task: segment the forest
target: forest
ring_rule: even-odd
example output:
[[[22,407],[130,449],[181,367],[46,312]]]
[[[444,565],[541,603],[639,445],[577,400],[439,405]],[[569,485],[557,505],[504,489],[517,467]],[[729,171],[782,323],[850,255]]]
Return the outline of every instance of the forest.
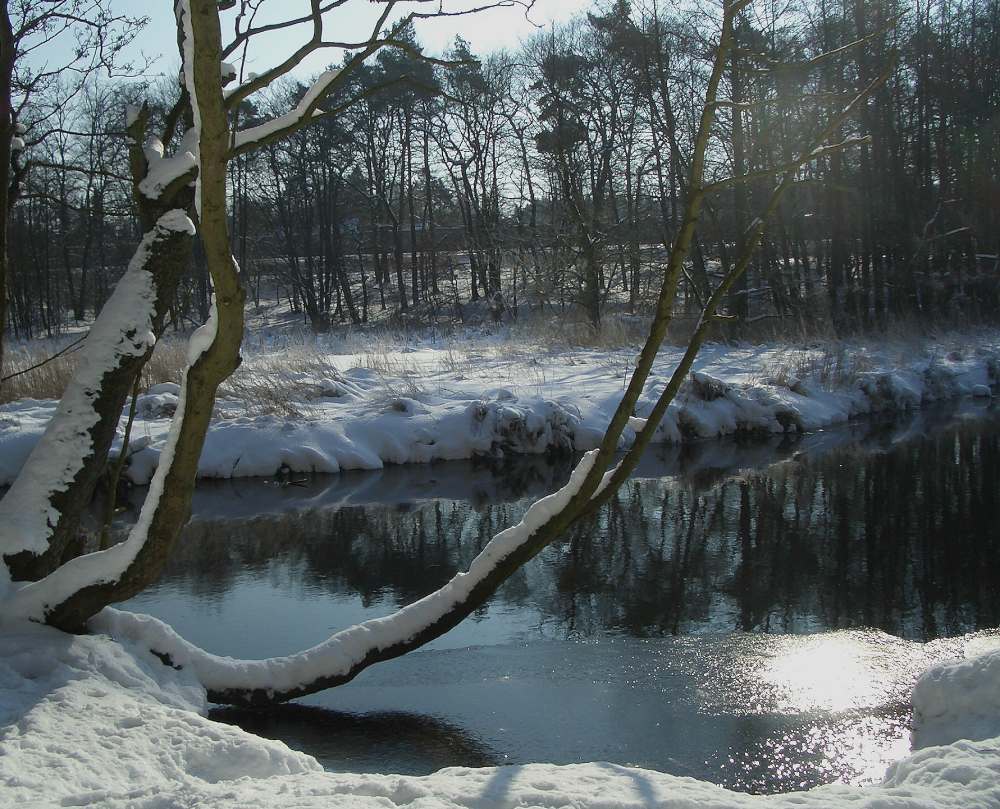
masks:
[[[602,318],[649,313],[687,194],[686,177],[704,94],[715,19],[707,7],[616,2],[540,31],[516,50],[474,54],[459,36],[445,54],[426,54],[412,25],[397,33],[401,47],[383,48],[324,100],[320,121],[254,151],[237,151],[229,166],[229,225],[251,312],[292,312],[315,333],[340,325],[386,324],[398,328],[514,320],[525,313],[558,314],[600,329]],[[707,200],[677,297],[678,323],[695,314],[728,271],[781,166],[895,54],[893,71],[830,140],[858,140],[855,148],[826,152],[804,166],[767,225],[760,249],[726,296],[727,330],[736,335],[884,330],[897,321],[944,324],[991,321],[997,312],[1000,232],[1000,7],[996,0],[835,2],[756,4],[737,16],[706,167]],[[74,89],[70,104],[65,80],[50,81],[21,96],[9,202],[9,325],[17,337],[49,336],[93,318],[110,294],[141,234],[129,173],[126,109],[151,98],[151,121],[161,124],[177,100],[176,82],[94,77]],[[203,253],[197,247],[177,287],[166,323],[186,330],[208,317],[210,286]],[[251,127],[298,103],[311,82],[287,77],[233,110],[233,126]]]

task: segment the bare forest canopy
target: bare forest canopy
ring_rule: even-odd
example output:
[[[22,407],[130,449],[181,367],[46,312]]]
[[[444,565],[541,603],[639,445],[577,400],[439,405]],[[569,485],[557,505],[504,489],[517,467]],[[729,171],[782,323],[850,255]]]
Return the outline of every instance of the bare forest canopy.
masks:
[[[444,57],[458,65],[442,66],[418,58],[417,32],[406,30],[410,49],[383,49],[322,103],[334,115],[229,163],[230,231],[251,306],[287,306],[318,332],[342,323],[451,323],[541,310],[572,314],[597,326],[609,314],[650,312],[689,191],[685,185],[709,72],[706,57],[717,34],[717,15],[693,5],[653,7],[619,1],[537,35],[518,50],[479,57],[459,38]],[[823,325],[841,332],[878,328],[902,318],[935,324],[994,318],[1000,302],[1000,0],[956,0],[948,3],[834,0],[824,3],[759,4],[740,11],[723,80],[705,181],[760,172],[750,183],[719,184],[707,198],[676,306],[696,313],[732,263],[775,183],[775,166],[786,165],[897,51],[894,74],[830,140],[870,136],[859,148],[830,151],[805,165],[769,223],[760,250],[725,302],[738,324]],[[128,105],[151,98],[154,121],[173,107],[177,86],[92,77],[72,101],[52,111],[41,92],[18,112],[19,147],[13,155],[21,185],[9,219],[9,327],[21,338],[50,334],[95,316],[124,270],[142,232],[132,201],[125,122]],[[204,259],[197,248],[170,308],[171,325],[185,329],[207,318],[210,287]],[[291,80],[246,99],[235,113],[240,130],[287,110],[305,91],[305,84]]]

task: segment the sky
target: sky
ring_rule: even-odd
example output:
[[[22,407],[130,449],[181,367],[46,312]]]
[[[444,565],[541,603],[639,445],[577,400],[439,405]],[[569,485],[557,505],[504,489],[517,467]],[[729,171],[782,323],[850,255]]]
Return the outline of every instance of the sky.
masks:
[[[469,41],[473,52],[482,55],[496,50],[516,48],[521,41],[551,23],[565,20],[591,6],[590,0],[537,0],[529,13],[521,6],[493,9],[462,17],[417,21],[418,38],[428,53],[439,54],[448,48],[457,34]],[[149,16],[149,24],[136,40],[136,45],[146,57],[159,57],[149,73],[173,73],[179,65],[175,42],[172,0],[115,0],[114,7],[125,14]],[[328,14],[325,33],[328,38],[340,41],[359,41],[368,37],[384,5],[370,0],[350,0],[343,7]],[[262,72],[285,57],[310,36],[311,26],[299,26],[264,36],[249,52],[246,71]],[[257,21],[264,23],[301,16],[309,11],[309,0],[264,0]],[[324,69],[328,64],[340,62],[341,52],[325,50],[310,56],[294,74],[302,78]],[[437,0],[426,2],[399,1],[397,17],[411,10],[427,12],[437,8]],[[443,0],[445,10],[474,7],[488,0],[470,0],[463,4],[456,0]],[[234,15],[230,12],[223,15],[223,40],[231,39]]]

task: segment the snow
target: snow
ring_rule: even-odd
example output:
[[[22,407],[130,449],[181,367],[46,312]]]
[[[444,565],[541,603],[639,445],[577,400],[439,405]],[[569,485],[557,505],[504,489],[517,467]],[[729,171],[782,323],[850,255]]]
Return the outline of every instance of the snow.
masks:
[[[23,138],[14,136],[11,140],[11,145],[10,147],[12,152],[24,151],[25,147],[25,142]]]
[[[586,451],[596,447],[620,398],[633,355],[628,351],[517,352],[511,345],[498,344],[492,361],[484,345],[468,346],[460,358],[454,347],[398,345],[381,356],[382,370],[358,367],[373,356],[323,354],[323,373],[289,370],[278,386],[307,416],[235,415],[230,411],[253,403],[224,396],[205,442],[197,473],[203,477],[269,476],[283,467],[299,474],[509,453],[541,453],[554,449]],[[879,344],[795,349],[786,345],[706,347],[654,438],[669,443],[743,431],[819,430],[869,412],[913,408],[942,398],[979,393],[997,380],[997,334],[962,336],[962,352],[932,341],[895,351]],[[85,428],[94,418],[82,391],[71,391],[55,410],[62,415],[41,435],[54,410],[51,403],[26,400],[0,408],[0,483],[18,479],[0,505],[0,547],[8,554],[26,546],[41,550],[52,515],[44,486],[67,485],[89,443]],[[42,582],[25,585],[8,595],[5,606],[14,615],[41,618],[46,608],[85,583],[116,581],[143,545],[176,438],[173,428],[183,413],[183,390],[166,383],[140,397],[126,474],[133,483],[153,483],[139,520],[127,541],[104,552],[78,557]],[[379,624],[339,638],[331,645],[279,665],[288,687],[330,665],[340,672],[371,650],[403,638],[414,623]],[[234,671],[169,637],[164,640],[176,653],[201,660],[209,681],[222,687],[255,688],[273,674],[256,664]],[[630,445],[681,354],[672,348],[661,352],[621,444]],[[193,363],[214,337],[214,305],[211,319],[191,336],[186,357]],[[463,596],[459,584],[410,616],[438,614]],[[260,353],[255,361],[295,365],[291,352]],[[172,229],[193,227],[183,212],[173,212],[160,223]],[[146,350],[149,321],[135,325],[135,351]],[[132,317],[142,313],[126,277],[122,288]],[[92,391],[97,380],[83,372],[76,384]],[[89,341],[107,342],[96,324]],[[24,462],[34,437],[42,436]],[[102,351],[121,350],[110,343]]]
[[[148,165],[147,173],[138,186],[140,192],[149,199],[156,199],[176,179],[194,170],[197,166],[197,132],[190,128],[183,136],[174,154],[168,157],[164,156],[164,146],[158,138],[152,137],[148,140],[143,149]]]
[[[956,738],[982,740],[997,735],[997,728],[1000,721],[1000,642],[996,642],[996,648],[960,661],[944,663],[933,667],[923,674],[916,684],[913,692],[914,724],[912,739],[914,748],[945,744]]]
[[[187,358],[188,366],[193,365],[212,344],[216,337],[218,316],[215,299],[213,295],[210,307],[208,320],[193,332],[188,343]],[[178,398],[183,395],[182,388],[177,391]]]
[[[968,668],[962,678],[939,677],[950,685],[938,697],[951,707],[953,735],[937,745],[920,749],[890,767],[883,783],[863,788],[836,784],[784,795],[748,796],[692,779],[608,763],[443,769],[426,777],[325,772],[312,757],[206,717],[205,693],[187,670],[170,668],[139,646],[102,636],[72,637],[44,627],[8,622],[0,626],[0,804],[7,806],[99,806],[108,809],[157,809],[164,807],[339,807],[346,809],[514,809],[518,807],[593,809],[635,809],[654,806],[672,809],[788,809],[798,807],[833,809],[943,809],[1000,806],[1000,723],[994,710],[992,726],[980,728],[989,735],[979,739],[964,734],[962,688],[988,688],[986,678],[997,678],[989,666]],[[942,664],[932,671],[952,671],[958,664]]]
[[[125,109],[125,123],[126,129],[132,126],[137,121],[142,109],[141,105],[131,104],[126,104]]]
[[[200,165],[200,144],[201,112],[197,96],[194,72],[194,37],[189,0],[178,0],[175,6],[175,12],[182,31],[182,77],[189,94],[191,102],[193,125],[185,134],[183,143],[189,143],[194,168]],[[195,181],[195,209],[199,221],[201,216],[201,179],[199,171]]]
[[[318,772],[320,766],[309,757],[204,718],[205,693],[189,674],[168,669],[147,651],[126,647],[98,637],[72,637],[38,625],[7,625],[0,634],[0,720],[5,728],[0,742],[0,804],[7,806],[93,805],[100,806],[126,805],[130,800],[150,801],[159,790],[173,790],[186,784],[205,785],[254,773],[265,777]]]

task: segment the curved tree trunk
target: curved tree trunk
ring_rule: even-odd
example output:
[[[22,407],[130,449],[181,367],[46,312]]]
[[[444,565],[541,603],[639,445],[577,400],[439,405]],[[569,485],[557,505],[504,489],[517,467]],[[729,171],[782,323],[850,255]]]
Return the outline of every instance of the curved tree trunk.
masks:
[[[385,618],[370,620],[336,634],[323,643],[294,656],[253,661],[236,661],[211,655],[184,641],[170,627],[155,619],[107,609],[93,620],[92,628],[141,641],[180,667],[191,667],[215,702],[255,706],[285,701],[347,682],[371,664],[400,656],[443,634],[484,603],[508,577],[578,519],[604,504],[633,471],[718,317],[717,311],[747,267],[764,232],[765,221],[773,215],[802,165],[825,153],[843,148],[851,142],[824,146],[825,141],[871,92],[888,79],[888,69],[842,110],[796,160],[773,173],[782,176],[761,215],[754,220],[729,272],[705,303],[699,324],[682,358],[628,451],[614,469],[605,473],[647,378],[668,326],[684,261],[689,254],[704,195],[703,181],[705,152],[712,124],[719,78],[731,44],[732,16],[739,4],[727,4],[722,31],[692,159],[688,198],[661,288],[657,313],[632,378],[599,448],[584,455],[565,487],[532,505],[519,524],[496,535],[468,567],[437,591]]]
[[[714,116],[714,101],[732,34],[732,12],[727,7],[719,51],[710,81],[692,163],[692,188],[660,292],[656,316],[628,386],[598,449],[588,453],[575,469],[567,486],[532,505],[520,523],[496,535],[465,571],[434,593],[386,618],[369,621],[336,634],[318,646],[289,657],[255,661],[234,661],[213,656],[184,641],[168,626],[152,618],[107,609],[92,621],[91,628],[141,640],[176,665],[192,667],[214,701],[242,705],[261,705],[285,701],[347,682],[368,666],[407,653],[448,631],[481,605],[494,593],[501,583],[576,521],[606,500],[636,462],[645,444],[633,447],[614,473],[604,474],[618,448],[620,436],[632,416],[670,322],[678,281],[692,242],[704,195],[702,186],[706,149]],[[643,431],[647,444],[665,410],[665,405],[648,420]],[[668,387],[672,399],[691,362],[678,370]],[[689,348],[692,362],[698,347]]]

